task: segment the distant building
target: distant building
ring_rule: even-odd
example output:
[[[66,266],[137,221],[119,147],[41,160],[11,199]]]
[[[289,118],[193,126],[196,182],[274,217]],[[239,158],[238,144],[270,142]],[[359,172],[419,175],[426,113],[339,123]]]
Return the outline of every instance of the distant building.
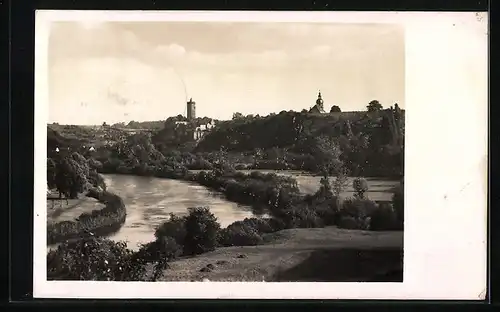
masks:
[[[204,136],[211,130],[215,127],[215,121],[212,120],[211,122],[207,124],[201,125],[197,127],[196,128],[194,132],[194,139],[196,140],[200,140]]]
[[[191,98],[187,103],[187,119],[190,121],[196,118],[196,104]]]
[[[321,93],[319,90],[317,101],[316,99],[316,105],[313,106],[309,111],[309,113],[324,113],[324,105]]]

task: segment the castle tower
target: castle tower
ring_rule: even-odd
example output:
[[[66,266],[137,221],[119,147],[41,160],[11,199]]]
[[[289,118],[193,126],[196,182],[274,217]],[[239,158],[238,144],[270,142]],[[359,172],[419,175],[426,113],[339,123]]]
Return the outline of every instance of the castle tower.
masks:
[[[189,121],[195,119],[196,117],[196,103],[190,97],[190,99],[187,103],[187,118]]]

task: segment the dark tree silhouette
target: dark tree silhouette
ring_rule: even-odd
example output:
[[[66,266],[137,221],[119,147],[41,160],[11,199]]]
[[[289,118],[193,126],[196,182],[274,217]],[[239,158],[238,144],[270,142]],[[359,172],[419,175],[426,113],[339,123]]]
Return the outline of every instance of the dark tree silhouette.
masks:
[[[372,112],[379,111],[383,109],[383,107],[379,102],[378,100],[372,100],[367,107],[368,112]]]
[[[334,104],[331,108],[330,113],[336,113],[341,112],[341,110],[339,106],[335,105]]]

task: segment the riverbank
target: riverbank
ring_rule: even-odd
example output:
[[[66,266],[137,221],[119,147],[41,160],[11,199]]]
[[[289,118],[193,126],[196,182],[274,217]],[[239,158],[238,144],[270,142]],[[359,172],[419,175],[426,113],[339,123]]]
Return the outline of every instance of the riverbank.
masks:
[[[396,282],[402,282],[403,261],[403,232],[377,232],[340,229],[336,227],[324,227],[326,228],[292,229],[284,230],[264,235],[265,244],[256,246],[222,247],[210,252],[193,257],[180,258],[169,263],[169,269],[165,270],[161,281],[201,281],[206,278],[212,281],[245,281],[290,282],[294,281],[335,282],[389,281]]]
[[[97,199],[100,203],[104,204],[104,208],[94,210],[90,213],[83,212],[79,217],[74,220],[66,220],[47,224],[47,244],[51,245],[78,238],[86,235],[90,232],[96,236],[104,236],[109,235],[119,230],[126,220],[126,209],[122,199],[118,195],[105,191],[98,191],[92,188],[85,196]]]

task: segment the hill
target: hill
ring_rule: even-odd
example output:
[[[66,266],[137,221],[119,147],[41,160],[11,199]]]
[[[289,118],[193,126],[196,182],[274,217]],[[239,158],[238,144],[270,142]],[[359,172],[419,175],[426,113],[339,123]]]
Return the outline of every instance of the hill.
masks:
[[[223,149],[230,153],[243,155],[238,161],[257,164],[261,169],[263,163],[268,162],[271,170],[278,167],[300,169],[314,172],[315,162],[314,153],[317,146],[317,138],[324,136],[333,139],[342,151],[342,158],[347,167],[353,175],[363,174],[377,176],[402,175],[404,147],[404,111],[387,109],[382,111],[370,112],[349,112],[318,114],[303,112],[283,112],[263,117],[243,117],[219,123],[217,127],[203,138],[196,146],[195,152],[202,153],[209,153]]]

